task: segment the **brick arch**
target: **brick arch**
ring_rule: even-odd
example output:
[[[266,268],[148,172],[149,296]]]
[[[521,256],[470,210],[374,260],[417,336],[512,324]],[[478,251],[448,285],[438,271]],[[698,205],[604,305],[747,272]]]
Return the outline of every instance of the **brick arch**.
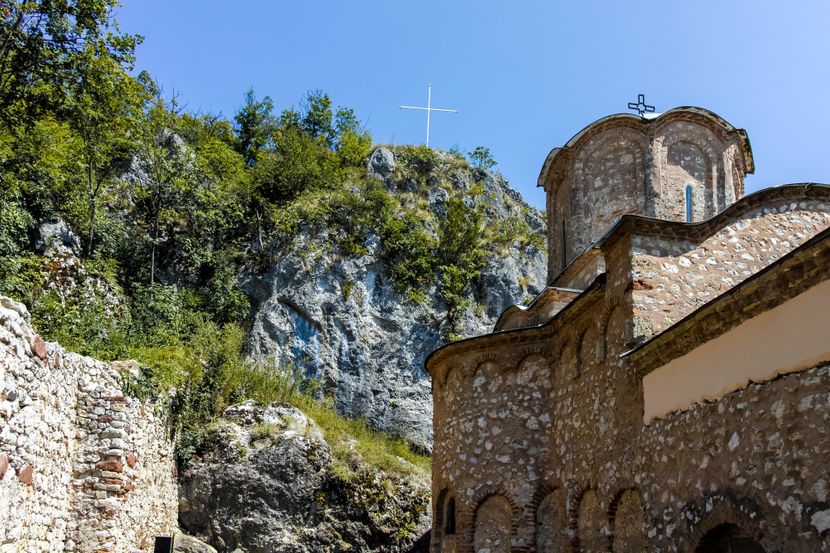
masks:
[[[445,386],[450,373],[454,371],[465,372],[467,369],[464,364],[455,360],[451,360],[442,365],[440,369],[435,376],[434,381],[437,388],[441,390]]]
[[[466,371],[461,367],[453,367],[453,369],[447,372],[443,388],[444,388],[444,395],[452,393],[459,393],[462,389],[464,384]]]
[[[486,352],[478,355],[471,359],[468,364],[471,369],[473,373],[482,365],[488,362],[494,363],[498,363],[499,357],[496,353],[492,352]]]
[[[475,550],[476,530],[481,509],[489,500],[504,500],[509,512],[510,525],[506,532],[507,536],[506,551],[511,551],[512,545],[512,539],[516,536],[523,519],[522,510],[514,498],[503,488],[487,488],[479,492],[470,503],[471,507],[464,510],[464,524],[459,526],[460,531],[463,527],[462,543],[467,545],[470,551]]]
[[[536,553],[556,553],[570,551],[570,539],[563,534],[559,542],[554,542],[562,545],[559,549],[552,547],[549,527],[546,528],[546,516],[552,503],[561,509],[561,531],[568,529],[568,506],[565,497],[566,488],[557,482],[549,481],[541,483],[537,486],[531,499],[525,509],[525,526],[534,529],[534,540],[530,550]]]
[[[571,532],[574,552],[589,553],[606,553],[610,543],[609,536],[602,535],[603,531],[607,528],[606,509],[603,508],[602,499],[596,487],[590,486],[582,489],[579,494],[575,494],[571,503],[570,522],[569,527]]]
[[[540,352],[526,354],[519,362],[516,368],[517,382],[525,384],[531,384],[531,382],[519,382],[520,379],[524,377],[524,373],[528,365],[536,363],[543,369],[535,371],[534,375],[536,379],[543,378],[549,379],[550,355],[547,356]],[[544,381],[537,384],[546,385]]]
[[[543,357],[547,363],[553,358],[553,354],[549,348],[541,345],[535,345],[533,346],[527,346],[519,350],[517,356],[518,361],[515,368],[519,369],[530,358],[537,356]]]
[[[720,152],[724,150],[726,144],[716,132],[706,126],[698,125],[704,131],[694,134],[673,128],[676,123],[668,122],[656,131],[664,135],[663,144],[666,153],[665,162],[667,166],[678,164],[670,162],[670,157],[673,150],[682,144],[688,144],[699,150],[702,155],[704,164],[704,179],[700,183],[703,188],[705,210],[703,211],[702,218],[695,218],[699,221],[707,219],[726,207],[724,201],[725,197],[723,167]],[[663,185],[669,185],[668,180]],[[670,201],[678,200],[672,197]],[[661,195],[666,191],[659,191]]]
[[[483,372],[487,371],[487,369],[492,368],[500,372],[503,370],[501,365],[495,360],[486,360],[476,364],[474,369],[468,373],[470,377],[474,378]]]
[[[694,553],[701,539],[710,531],[724,524],[731,524],[739,527],[743,530],[751,533],[754,539],[768,551],[775,551],[774,536],[770,535],[770,528],[765,523],[766,518],[759,505],[754,499],[746,497],[739,501],[730,496],[723,494],[708,497],[703,501],[698,502],[691,511],[705,511],[705,505],[711,502],[712,508],[701,518],[695,524],[693,516],[689,518],[688,513],[682,513],[684,521],[689,519],[690,539],[685,549],[680,550],[689,553]]]
[[[579,339],[568,338],[564,341],[560,349],[556,365],[555,376],[555,381],[564,383],[575,378],[578,370],[578,349]]]
[[[595,324],[589,324],[581,331],[578,343],[577,360],[577,377],[582,376],[590,366],[600,364],[604,362],[605,358],[604,338],[601,339],[600,331]],[[589,348],[595,348],[593,351]]]
[[[494,367],[496,371],[492,374],[503,373],[507,368],[503,358],[492,352],[488,352],[479,355],[470,360],[468,364],[469,368],[469,376],[470,380],[474,379],[483,370],[490,366]]]

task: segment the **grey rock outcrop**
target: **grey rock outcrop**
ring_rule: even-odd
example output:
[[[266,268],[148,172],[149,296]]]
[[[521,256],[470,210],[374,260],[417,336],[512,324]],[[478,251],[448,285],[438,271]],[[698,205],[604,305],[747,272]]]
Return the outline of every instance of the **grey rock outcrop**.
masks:
[[[200,537],[221,552],[238,550],[250,553],[313,553],[329,551],[390,552],[409,551],[411,544],[429,528],[429,475],[413,466],[412,473],[406,476],[388,474],[367,465],[353,465],[351,476],[343,476],[335,467],[335,455],[315,422],[293,407],[276,404],[263,407],[248,402],[227,409],[217,428],[209,437],[206,452],[180,474],[180,525],[189,533]]]
[[[385,147],[380,147],[375,149],[369,157],[367,166],[370,174],[383,179],[388,178],[392,173],[396,166],[394,153]]]
[[[334,397],[337,408],[343,414],[365,417],[374,427],[400,434],[426,450],[432,450],[432,406],[429,380],[423,368],[425,357],[446,342],[447,307],[435,282],[424,290],[423,301],[413,301],[395,290],[387,263],[380,257],[381,239],[373,234],[365,244],[366,254],[341,257],[318,245],[326,243],[326,235],[311,236],[303,234],[280,254],[276,263],[264,274],[249,276],[245,287],[255,306],[250,335],[251,354],[284,367],[290,367],[320,381],[325,392]],[[520,224],[541,243],[546,232],[543,214],[526,204],[499,175],[470,167],[440,152],[434,168],[425,176],[407,170],[402,154],[378,147],[367,161],[369,173],[381,179],[392,195],[420,194],[429,211],[437,217],[450,197],[457,197],[483,215],[484,231],[495,234],[510,224]],[[468,288],[469,308],[458,316],[453,334],[468,337],[490,332],[501,311],[538,293],[545,284],[547,257],[543,248],[509,240],[491,251],[481,274]],[[423,221],[428,232],[436,233],[432,220]],[[413,191],[415,177],[420,178],[420,189]]]
[[[65,221],[58,219],[58,221],[42,223],[38,228],[38,237],[36,243],[36,248],[39,253],[51,257],[56,254],[62,256],[80,256],[80,242],[77,236],[74,234]]]
[[[208,544],[194,537],[177,531],[174,536],[174,553],[217,553],[216,549]]]

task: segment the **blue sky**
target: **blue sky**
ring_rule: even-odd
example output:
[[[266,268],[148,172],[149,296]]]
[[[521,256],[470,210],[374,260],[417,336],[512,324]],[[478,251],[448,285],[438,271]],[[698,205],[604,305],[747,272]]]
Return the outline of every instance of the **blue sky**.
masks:
[[[422,143],[426,121],[421,113],[398,110],[399,104],[424,105],[427,83],[433,83],[433,106],[459,109],[461,113],[433,115],[430,145],[446,149],[456,146],[467,152],[482,144],[490,148],[504,176],[532,203],[543,208],[544,194],[534,185],[545,155],[597,118],[620,111],[642,91],[659,112],[680,105],[697,105],[711,109],[750,134],[757,172],[747,180],[747,191],[777,184],[806,181],[830,182],[830,109],[830,3],[822,0],[783,2],[759,1],[490,1],[308,1],[124,0],[118,18],[123,30],[146,36],[138,51],[138,69],[148,69],[168,93],[177,92],[190,109],[234,115],[248,87],[273,98],[279,110],[298,103],[308,89],[321,88],[338,104],[353,107],[379,143]]]

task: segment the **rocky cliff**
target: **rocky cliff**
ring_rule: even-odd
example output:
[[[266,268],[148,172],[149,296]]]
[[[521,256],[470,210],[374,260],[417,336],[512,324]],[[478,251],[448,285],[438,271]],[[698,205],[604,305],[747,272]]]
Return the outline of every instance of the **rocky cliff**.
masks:
[[[247,402],[226,409],[221,420],[211,429],[204,454],[180,474],[180,523],[187,532],[197,535],[221,551],[243,550],[252,553],[313,553],[329,551],[396,552],[407,551],[430,528],[429,473],[400,459],[396,470],[381,470],[364,462],[358,455],[346,455],[333,449],[316,423],[297,408],[277,403],[264,407]]]
[[[318,379],[326,392],[334,396],[339,412],[367,418],[374,427],[402,434],[413,442],[430,450],[432,411],[430,384],[422,365],[427,355],[449,339],[474,336],[491,331],[496,318],[508,306],[536,295],[544,284],[546,272],[545,225],[541,212],[527,205],[500,175],[472,167],[451,155],[438,152],[425,170],[423,162],[405,149],[379,147],[368,158],[367,170],[398,202],[402,212],[416,210],[426,232],[435,235],[448,203],[456,197],[481,216],[482,246],[487,254],[479,275],[462,291],[467,300],[448,332],[448,306],[437,281],[428,282],[415,300],[395,287],[389,262],[383,258],[381,237],[370,231],[362,255],[340,256],[324,246],[331,237],[327,228],[312,234],[302,234],[281,250],[275,264],[262,274],[250,274],[245,287],[255,306],[249,341],[254,357],[270,357],[277,365],[297,367],[306,376]]]

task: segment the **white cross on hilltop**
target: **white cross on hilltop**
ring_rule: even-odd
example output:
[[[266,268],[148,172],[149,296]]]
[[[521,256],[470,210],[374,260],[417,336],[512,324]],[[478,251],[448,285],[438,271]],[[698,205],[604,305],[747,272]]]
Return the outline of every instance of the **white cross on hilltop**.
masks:
[[[427,147],[429,145],[430,123],[430,116],[432,111],[441,112],[458,113],[458,110],[453,109],[431,108],[431,93],[432,87],[430,83],[428,86],[428,98],[427,107],[407,106],[401,104],[400,109],[423,110],[427,111],[426,143]]]

